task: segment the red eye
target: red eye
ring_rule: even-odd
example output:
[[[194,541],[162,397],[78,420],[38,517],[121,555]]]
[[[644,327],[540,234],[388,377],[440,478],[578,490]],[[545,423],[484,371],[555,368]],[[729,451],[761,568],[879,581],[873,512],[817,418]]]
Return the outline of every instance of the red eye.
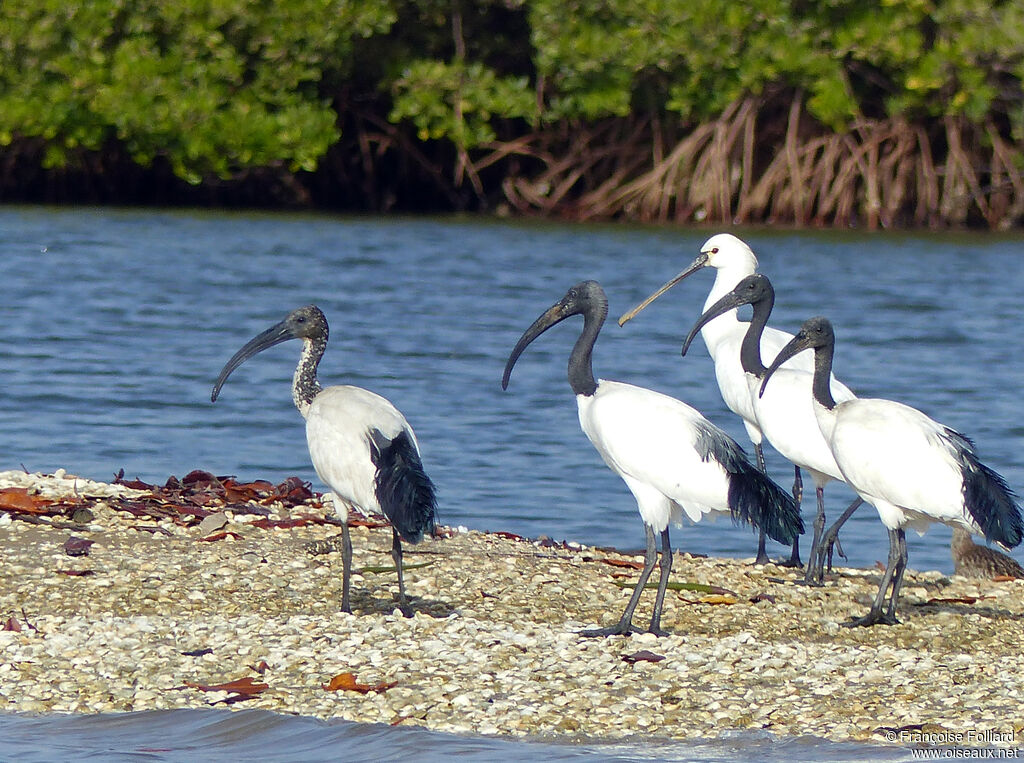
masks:
[[[719,248],[716,247],[711,250],[712,255],[713,254],[717,254],[719,252]]]

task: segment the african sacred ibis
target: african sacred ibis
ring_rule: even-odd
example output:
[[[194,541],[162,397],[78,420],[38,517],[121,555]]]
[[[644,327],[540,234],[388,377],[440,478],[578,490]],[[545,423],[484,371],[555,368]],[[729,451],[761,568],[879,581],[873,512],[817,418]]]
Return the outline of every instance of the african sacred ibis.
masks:
[[[608,310],[607,297],[598,283],[586,280],[574,286],[525,331],[513,349],[505,367],[501,386],[506,390],[512,369],[525,348],[546,330],[573,315],[583,315],[583,329],[569,357],[568,380],[576,397],[581,428],[610,468],[623,479],[635,497],[645,526],[646,548],[645,565],[625,611],[616,626],[582,632],[587,636],[624,635],[636,630],[631,624],[633,613],[657,558],[655,532],[661,535],[660,579],[649,630],[661,636],[660,619],[672,561],[668,522],[681,523],[683,511],[694,523],[707,514],[729,514],[736,521],[742,520],[763,528],[776,540],[788,544],[803,529],[798,510],[789,495],[749,463],[739,445],[690,406],[669,396],[625,383],[594,379],[591,354]]]
[[[716,318],[743,305],[751,304],[753,312],[740,347],[740,362],[745,375],[756,421],[763,434],[777,451],[797,467],[810,473],[816,486],[817,512],[814,524],[814,538],[804,580],[808,584],[821,585],[826,551],[821,544],[825,522],[824,487],[831,480],[843,481],[841,473],[818,425],[811,396],[812,372],[783,366],[775,373],[772,384],[760,396],[759,389],[767,369],[762,362],[761,339],[774,305],[775,293],[769,279],[762,274],[753,274],[742,279],[735,288],[705,310],[686,337],[682,350],[684,357],[698,331]],[[830,385],[833,397],[839,402],[854,399],[855,395],[844,385],[832,376]],[[858,497],[844,516],[849,516],[863,501]],[[799,493],[794,495],[799,506]]]
[[[211,401],[215,402],[227,377],[247,359],[268,348],[293,338],[303,340],[303,349],[293,377],[292,399],[306,422],[307,443],[316,474],[332,490],[335,510],[342,524],[343,588],[341,610],[350,613],[351,544],[347,521],[349,504],[368,512],[381,511],[391,523],[393,534],[392,554],[397,570],[399,589],[399,607],[406,616],[413,616],[405,594],[402,564],[402,540],[415,544],[434,529],[436,506],[434,485],[424,471],[415,434],[403,415],[386,398],[357,386],[341,385],[321,388],[316,371],[328,343],[328,322],[320,309],[312,305],[297,309],[280,322],[248,341],[225,365],[212,388]]]
[[[1010,548],[1021,543],[1024,523],[1014,495],[1001,476],[979,461],[973,443],[965,436],[937,422],[912,407],[890,400],[857,398],[837,403],[827,382],[833,362],[835,339],[832,324],[821,316],[805,321],[797,335],[783,348],[766,373],[760,389],[764,392],[773,381],[775,371],[789,358],[806,349],[814,349],[813,401],[816,419],[846,482],[867,502],[875,507],[890,536],[889,560],[869,614],[845,624],[851,626],[896,623],[897,600],[907,562],[905,527],[910,526],[921,532],[933,521],[963,527]],[[883,601],[891,583],[892,590],[887,609],[883,612]]]
[[[762,471],[766,471],[762,447],[763,433],[757,421],[747,383],[740,361],[740,348],[748,324],[740,320],[735,309],[726,312],[704,326],[701,333],[714,364],[716,377],[722,398],[730,410],[741,418],[754,448],[758,466]],[[759,263],[749,246],[734,235],[723,233],[711,237],[703,245],[698,256],[689,266],[620,318],[619,325],[623,325],[665,292],[692,274],[707,267],[717,270],[715,280],[704,304],[705,311],[737,285],[743,278],[756,272]],[[764,357],[773,357],[792,338],[791,334],[767,326],[762,333],[761,348]],[[756,564],[765,564],[769,562],[765,547],[765,537],[763,531],[759,536]],[[789,560],[781,563],[786,566],[800,567],[799,542],[797,537]],[[802,478],[796,465],[793,492],[798,504],[802,497]],[[798,357],[787,367],[812,371],[812,366],[809,360]]]

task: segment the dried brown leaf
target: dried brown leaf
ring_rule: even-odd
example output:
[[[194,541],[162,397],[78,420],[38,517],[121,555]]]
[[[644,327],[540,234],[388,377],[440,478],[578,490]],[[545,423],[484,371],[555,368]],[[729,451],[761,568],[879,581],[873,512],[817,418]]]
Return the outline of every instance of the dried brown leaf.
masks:
[[[9,487],[0,490],[0,509],[10,511],[35,514],[49,513],[46,507],[52,506],[56,501],[34,494],[30,494],[27,488]]]
[[[245,677],[224,683],[212,685],[193,682],[185,682],[185,686],[207,692],[211,692],[224,691],[241,695],[245,695],[246,698],[256,695],[268,689],[270,685],[263,683],[256,683],[252,677]]]
[[[197,542],[213,542],[225,539],[230,536],[236,540],[240,540],[243,536],[233,531],[220,531],[205,537],[199,538]]]
[[[13,617],[9,617],[0,630],[5,631],[21,632],[22,628],[20,624]]]
[[[600,561],[612,566],[633,569],[643,569],[644,565],[642,563],[631,560],[618,559],[612,558],[605,558]]]
[[[395,682],[383,682],[373,685],[358,683],[353,673],[346,672],[335,675],[328,684],[322,685],[322,688],[328,691],[354,691],[363,694],[371,692],[384,692],[398,684]]]

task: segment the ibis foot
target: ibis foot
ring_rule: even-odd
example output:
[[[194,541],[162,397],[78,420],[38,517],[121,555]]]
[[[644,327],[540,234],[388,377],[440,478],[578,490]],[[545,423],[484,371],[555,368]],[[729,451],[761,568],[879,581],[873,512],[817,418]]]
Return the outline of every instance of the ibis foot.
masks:
[[[857,627],[869,627],[875,625],[896,625],[900,622],[894,615],[871,611],[866,615],[841,624],[844,627],[852,628]]]

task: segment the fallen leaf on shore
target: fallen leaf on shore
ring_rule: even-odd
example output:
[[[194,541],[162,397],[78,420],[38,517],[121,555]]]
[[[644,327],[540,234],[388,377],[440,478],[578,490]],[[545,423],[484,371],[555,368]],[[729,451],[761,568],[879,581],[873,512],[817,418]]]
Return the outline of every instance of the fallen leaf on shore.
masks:
[[[748,600],[752,603],[756,603],[766,601],[774,604],[776,601],[775,597],[770,594],[764,592],[760,592]]]
[[[968,596],[940,598],[931,598],[926,601],[926,604],[966,604],[970,605],[976,603],[978,600],[996,598],[993,596],[986,596]]]
[[[9,617],[0,630],[4,631],[21,632],[22,628],[20,624],[13,617]]]
[[[38,495],[29,493],[27,488],[12,487],[0,489],[0,509],[26,513],[48,513],[47,508],[56,502]]]
[[[55,571],[59,574],[75,577],[90,576],[95,574],[95,570],[87,569],[78,570],[70,569],[59,569]]]
[[[656,654],[648,650],[641,650],[634,653],[622,656],[622,660],[630,664],[635,664],[638,662],[650,662],[654,663],[659,662],[666,658],[662,655]]]
[[[643,563],[630,560],[614,559],[605,558],[600,561],[612,566],[641,570],[644,566]]]
[[[688,591],[712,595],[735,597],[738,595],[733,591],[717,586],[697,583],[673,581],[669,581],[666,587],[667,590],[680,591]],[[635,583],[625,580],[613,580],[614,584],[621,588],[631,587],[635,587]],[[648,582],[645,586],[645,590],[649,589],[654,590],[658,587],[658,582]]]
[[[737,603],[737,599],[733,596],[720,594],[712,594],[698,598],[697,603],[716,605],[732,605]]]
[[[76,557],[88,555],[90,548],[94,543],[94,541],[76,536],[71,536],[65,543],[63,548],[67,555]]]
[[[995,582],[1012,582],[1019,579],[1018,577],[1011,575],[996,575],[991,579]]]
[[[155,490],[156,486],[142,481],[137,478],[135,480],[127,481],[124,480],[124,469],[122,468],[115,476],[112,484],[121,485],[136,490]]]
[[[268,689],[270,685],[263,683],[256,683],[252,677],[246,677],[221,684],[212,685],[193,682],[184,682],[186,687],[198,689],[205,692],[218,692],[223,691],[234,694],[223,700],[227,705],[242,700],[249,699]]]
[[[256,666],[252,666],[252,670],[258,674],[263,675],[269,668],[269,666],[265,660],[261,660]]]
[[[236,540],[241,540],[243,536],[233,531],[221,531],[208,536],[199,538],[197,542],[213,542],[225,539],[229,536]]]
[[[397,685],[397,682],[383,682],[373,685],[358,683],[353,673],[346,672],[335,675],[328,684],[322,685],[322,688],[328,691],[337,691],[341,690],[350,691],[354,691],[363,694],[371,692],[383,692]]]
[[[510,532],[504,531],[498,531],[493,534],[497,537],[510,540],[521,541],[526,540],[523,536],[515,534]]]
[[[198,649],[186,651],[179,653],[185,656],[202,656],[208,654],[213,654],[213,648],[201,648]]]

